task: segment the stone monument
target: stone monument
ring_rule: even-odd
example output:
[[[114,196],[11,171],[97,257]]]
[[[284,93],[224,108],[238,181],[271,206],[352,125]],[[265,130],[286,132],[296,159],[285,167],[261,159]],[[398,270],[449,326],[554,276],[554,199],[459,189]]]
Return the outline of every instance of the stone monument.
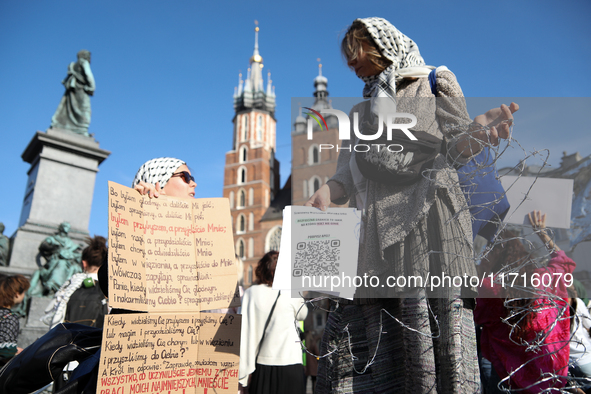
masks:
[[[56,112],[52,118],[52,126],[45,132],[37,131],[20,157],[30,165],[18,229],[11,237],[12,247],[9,266],[0,268],[0,273],[13,274],[19,273],[31,278],[38,269],[45,264],[38,249],[40,244],[57,232],[60,224],[66,221],[72,226],[68,235],[75,243],[83,244],[87,236],[96,176],[100,164],[110,155],[109,151],[101,149],[93,134],[87,133],[90,122],[90,98],[95,88],[94,78],[90,69],[90,52],[81,50],[78,54],[78,61],[70,64],[68,68],[68,75],[64,81],[66,90]],[[48,329],[46,325],[38,321],[46,306],[41,305],[44,298],[32,297],[28,320],[19,340],[19,345],[27,345]],[[32,331],[26,332],[29,327]]]
[[[87,136],[91,118],[91,113],[90,98],[94,93],[96,87],[94,77],[90,68],[91,56],[90,52],[86,50],[80,50],[77,55],[78,59],[77,62],[72,62],[68,67],[68,75],[62,82],[65,88],[64,94],[52,119],[51,128],[62,128],[82,135]]]
[[[5,229],[4,223],[0,222],[0,266],[7,266],[8,264],[9,250],[9,246],[10,246],[8,237],[6,237],[3,233]]]
[[[70,229],[70,223],[64,222],[59,225],[57,234],[48,237],[43,241],[39,247],[39,253],[47,262],[36,271],[31,280],[31,285],[27,293],[31,296],[42,296],[53,295],[72,275],[82,272],[81,260],[81,245],[74,243],[68,236]]]

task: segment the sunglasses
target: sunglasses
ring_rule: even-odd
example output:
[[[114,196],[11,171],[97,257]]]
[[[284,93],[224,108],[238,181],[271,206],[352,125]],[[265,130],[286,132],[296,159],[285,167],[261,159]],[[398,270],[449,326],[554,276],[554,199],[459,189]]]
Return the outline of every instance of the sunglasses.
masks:
[[[191,181],[195,182],[195,180],[194,178],[189,172],[185,171],[180,171],[182,172],[174,173],[170,176],[172,177],[170,178],[178,176],[182,178],[185,183],[190,184]]]

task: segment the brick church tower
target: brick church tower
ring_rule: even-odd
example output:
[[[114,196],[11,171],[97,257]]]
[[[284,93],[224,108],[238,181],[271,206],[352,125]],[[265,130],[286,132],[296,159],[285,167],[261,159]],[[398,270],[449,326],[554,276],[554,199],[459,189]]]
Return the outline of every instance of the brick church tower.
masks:
[[[292,169],[291,173],[292,191],[292,205],[303,205],[319,187],[325,184],[327,180],[335,174],[337,165],[338,153],[334,148],[320,150],[320,144],[330,144],[334,146],[339,145],[337,119],[333,116],[326,116],[325,118],[329,129],[321,128],[311,117],[303,118],[300,107],[300,114],[296,119],[292,133]],[[319,112],[323,109],[332,109],[331,103],[328,99],[327,78],[322,75],[322,64],[319,64],[319,74],[314,80],[315,90],[314,94],[315,100],[311,108]],[[307,131],[309,121],[313,128],[313,136],[311,140],[307,140]]]
[[[229,198],[232,218],[236,254],[242,258],[244,263],[244,280],[246,286],[250,285],[255,277],[253,272],[259,259],[269,250],[278,250],[281,231],[281,221],[260,222],[280,189],[279,163],[275,158],[276,142],[275,95],[269,72],[266,89],[263,80],[263,60],[258,51],[258,27],[256,27],[254,52],[251,58],[247,76],[243,82],[241,73],[239,77],[239,84],[234,93],[234,108],[232,149],[226,155],[223,196]]]

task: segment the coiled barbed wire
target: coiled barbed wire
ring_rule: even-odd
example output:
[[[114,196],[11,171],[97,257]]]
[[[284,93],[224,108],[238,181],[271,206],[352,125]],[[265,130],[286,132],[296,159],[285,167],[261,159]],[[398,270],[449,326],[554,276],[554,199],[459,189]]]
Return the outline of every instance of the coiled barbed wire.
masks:
[[[542,346],[552,345],[545,342],[548,336],[560,321],[571,318],[567,313],[569,306],[564,304],[564,300],[549,290],[517,285],[517,289],[533,301],[524,306],[511,308],[511,312],[501,322],[510,326],[510,340],[516,344],[525,347],[525,351],[532,354],[531,358],[499,382],[498,387],[502,392],[521,392],[548,381],[566,381],[565,387],[550,387],[540,392],[569,393],[591,383],[591,379],[560,375],[557,371],[540,373],[539,379],[529,387],[517,388],[510,386],[511,378],[528,364],[541,357],[553,357],[566,346],[569,346],[569,342],[561,342],[561,346],[553,352],[539,354]],[[527,199],[535,183],[548,163],[550,151],[546,149],[529,152],[512,136],[513,128],[512,124],[510,137],[502,147],[493,147],[479,140],[480,149],[488,146],[492,161],[478,166],[471,174],[465,174],[464,184],[470,186],[470,181],[491,171],[504,153],[511,147],[518,147],[523,153],[523,158],[510,170],[517,173],[517,179],[506,188],[505,192],[511,189],[523,175],[528,159],[541,159],[542,163],[532,184],[516,208],[520,207]],[[521,339],[518,343],[512,336],[519,328],[519,323],[529,314],[539,312],[547,309],[557,310],[556,317],[546,329],[536,334],[535,338],[529,341]],[[405,324],[385,309],[381,308],[378,339],[375,349],[363,367],[359,369],[352,363],[355,373],[362,374],[374,363],[384,332],[384,318],[391,318],[403,328],[431,338],[437,338],[440,334],[439,323],[428,302],[429,314],[436,323],[437,331],[436,335],[419,331]],[[488,256],[495,246],[510,239],[501,240],[499,236],[508,226],[507,221],[503,222],[497,217],[490,221],[498,227],[492,242],[483,250],[470,256],[461,256],[472,260],[476,264]],[[313,310],[320,309],[329,313],[339,307],[339,300],[327,295],[306,300],[306,304]],[[423,177],[430,179],[436,187],[446,187],[450,190],[461,190],[463,200],[466,187],[462,188],[456,183],[457,188],[450,187],[449,179],[445,178],[446,184],[438,184],[435,172],[440,170],[432,170],[423,171]],[[453,215],[452,220],[458,220],[460,215],[474,207],[492,211],[491,206],[501,201],[503,194],[482,205],[465,206]],[[501,273],[507,274],[520,272],[526,264],[534,264],[532,259],[522,262],[510,262]],[[352,361],[358,361],[347,325],[342,331],[347,335],[348,351]],[[334,347],[324,354],[314,354],[300,341],[303,351],[318,359],[327,357],[338,350]],[[531,255],[539,251],[532,242],[519,235],[517,238],[532,250]],[[456,136],[451,141],[452,145],[463,135],[469,134],[469,139],[473,130],[469,133],[465,131],[454,132]],[[465,161],[452,158],[451,165],[458,168],[464,165]],[[326,309],[318,305],[325,300],[329,300],[335,309]],[[507,298],[504,303],[505,307],[509,305],[522,298]],[[446,127],[466,130],[466,126],[447,125]],[[543,305],[536,305],[534,299],[544,299]],[[548,257],[553,250],[545,252],[541,257]],[[575,317],[575,328],[582,323]],[[483,128],[488,134],[489,128],[484,126]],[[575,330],[574,328],[570,336],[572,340]],[[442,253],[434,250],[428,253]],[[551,235],[553,231],[546,229]],[[545,251],[547,245],[542,245]],[[535,230],[535,234],[542,230]],[[295,320],[293,325],[297,328]]]

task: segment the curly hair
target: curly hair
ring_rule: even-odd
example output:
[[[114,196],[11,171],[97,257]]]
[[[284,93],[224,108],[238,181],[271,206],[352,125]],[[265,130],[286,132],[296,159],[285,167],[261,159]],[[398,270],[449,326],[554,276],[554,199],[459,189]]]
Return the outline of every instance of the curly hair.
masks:
[[[14,275],[10,276],[4,276],[0,277],[0,307],[11,308],[14,304],[14,298],[18,295],[28,290],[30,286],[30,283],[28,279],[22,275]]]
[[[341,43],[341,52],[347,63],[358,58],[361,53],[365,53],[370,61],[380,73],[393,63],[381,54],[374,43],[373,39],[364,24],[360,21],[354,21],[347,31]],[[348,66],[352,69],[354,67]]]
[[[257,279],[257,284],[265,284],[269,286],[272,285],[275,273],[275,269],[278,256],[279,253],[276,251],[268,251],[259,261],[257,266],[255,272]]]

